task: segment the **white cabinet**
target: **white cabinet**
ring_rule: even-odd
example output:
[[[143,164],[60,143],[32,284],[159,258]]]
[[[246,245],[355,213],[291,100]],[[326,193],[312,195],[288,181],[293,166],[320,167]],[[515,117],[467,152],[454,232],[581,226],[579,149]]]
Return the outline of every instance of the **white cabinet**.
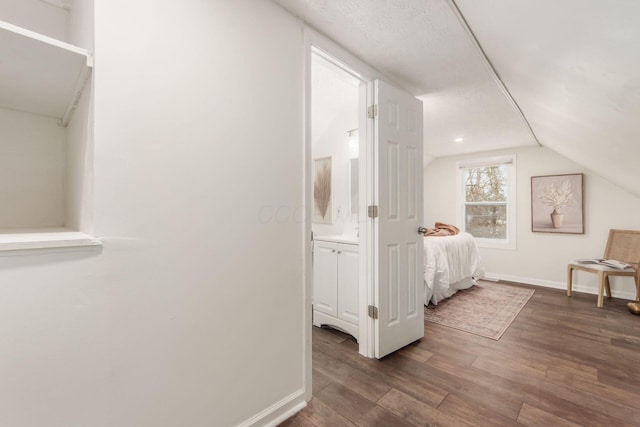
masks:
[[[313,269],[314,289],[313,300],[313,322],[314,326],[328,325],[347,332],[357,339],[359,330],[358,281],[359,274],[358,261],[358,246],[357,242],[349,243],[340,242],[330,238],[317,238],[314,242]]]

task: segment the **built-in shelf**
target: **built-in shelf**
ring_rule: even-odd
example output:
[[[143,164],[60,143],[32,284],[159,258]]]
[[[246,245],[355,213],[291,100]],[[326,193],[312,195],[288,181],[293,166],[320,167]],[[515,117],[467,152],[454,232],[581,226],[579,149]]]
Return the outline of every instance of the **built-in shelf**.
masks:
[[[51,228],[49,229],[32,229],[10,230],[0,230],[0,253],[12,252],[17,251],[50,249],[57,248],[73,248],[102,246],[102,241],[94,237],[84,233],[63,228]]]
[[[58,118],[62,126],[67,126],[92,71],[93,59],[89,51],[32,31],[4,22],[0,20],[0,108],[15,110]]]

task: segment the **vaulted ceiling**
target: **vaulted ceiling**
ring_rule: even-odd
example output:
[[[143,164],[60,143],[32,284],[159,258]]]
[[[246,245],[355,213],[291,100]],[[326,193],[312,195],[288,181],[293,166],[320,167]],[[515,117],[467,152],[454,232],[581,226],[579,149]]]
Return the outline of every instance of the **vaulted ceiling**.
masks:
[[[435,157],[521,146],[536,146],[537,142],[570,158],[625,188],[640,197],[640,168],[635,164],[640,152],[640,28],[636,22],[640,12],[640,2],[633,0],[588,1],[580,0],[482,0],[345,0],[328,2],[323,0],[273,0],[283,7],[393,79],[424,102],[425,155]]]

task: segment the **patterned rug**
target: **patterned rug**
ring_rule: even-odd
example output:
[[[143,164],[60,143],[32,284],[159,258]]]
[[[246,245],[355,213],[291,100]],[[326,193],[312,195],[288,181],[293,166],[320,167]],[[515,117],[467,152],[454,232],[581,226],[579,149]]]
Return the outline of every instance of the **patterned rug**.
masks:
[[[468,289],[459,291],[452,297],[441,302],[435,306],[431,304],[425,308],[425,322],[432,322],[496,340],[501,337],[534,293],[534,290],[503,284],[484,281],[478,281],[478,284]]]

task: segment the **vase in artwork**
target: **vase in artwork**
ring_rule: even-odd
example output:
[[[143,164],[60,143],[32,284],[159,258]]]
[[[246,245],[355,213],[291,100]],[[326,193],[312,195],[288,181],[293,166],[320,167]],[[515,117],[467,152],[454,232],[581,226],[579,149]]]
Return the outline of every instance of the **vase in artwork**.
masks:
[[[563,223],[563,214],[557,211],[557,209],[554,209],[552,213],[550,215],[552,224],[554,228],[558,228],[562,227]]]

